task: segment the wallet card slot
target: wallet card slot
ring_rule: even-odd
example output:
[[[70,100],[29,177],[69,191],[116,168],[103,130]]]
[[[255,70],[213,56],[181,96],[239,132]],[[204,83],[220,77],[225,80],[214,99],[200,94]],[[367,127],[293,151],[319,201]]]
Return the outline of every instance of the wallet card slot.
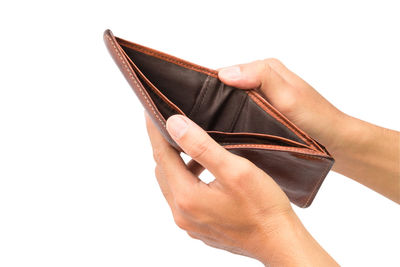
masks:
[[[309,146],[287,139],[275,136],[262,134],[238,133],[229,133],[214,131],[208,131],[208,134],[216,141],[222,145],[227,145],[250,144],[272,145],[292,147],[304,148],[309,149]]]
[[[166,119],[171,116],[175,114],[180,114],[180,112],[174,108],[172,107],[154,91],[148,83],[147,84],[139,74],[138,77],[144,87],[160,112],[162,116]]]
[[[165,119],[174,114],[185,114],[175,105],[154,86],[141,71],[127,54],[125,50],[121,50],[131,66],[136,75],[139,80],[140,84],[146,89],[146,91],[155,104],[157,108]]]
[[[145,53],[141,51],[137,51],[127,46],[121,45],[122,48],[130,60],[142,74],[143,78],[157,94],[172,106],[175,106],[177,110],[179,110],[181,114],[188,114],[192,108],[199,92],[207,76],[203,73],[197,72],[195,70],[189,69],[183,67]]]

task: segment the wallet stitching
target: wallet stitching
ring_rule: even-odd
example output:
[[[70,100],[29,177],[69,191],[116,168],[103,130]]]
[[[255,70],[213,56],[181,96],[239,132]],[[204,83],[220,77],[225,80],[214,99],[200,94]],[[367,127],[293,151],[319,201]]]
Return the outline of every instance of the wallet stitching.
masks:
[[[279,150],[292,151],[290,152],[308,153],[312,152],[314,154],[308,154],[303,156],[322,157],[327,156],[324,154],[318,154],[321,152],[312,150],[308,151],[304,151],[309,149],[296,148],[290,147],[284,147],[273,145],[253,144],[238,144],[236,145],[228,145],[224,147],[229,148],[246,148],[251,147],[255,148],[272,149],[277,150],[277,147]]]
[[[142,95],[146,101],[148,105],[152,110],[157,119],[159,120],[164,127],[166,127],[164,122],[162,121],[160,117],[156,112],[153,106],[149,101],[148,97],[146,95],[143,90],[142,85],[137,82],[132,72],[129,68],[125,60],[121,55],[117,48],[113,42],[113,41],[108,35],[107,37],[108,39],[114,48],[114,49],[121,61],[125,68],[128,72],[130,77],[135,84],[139,89]]]
[[[190,113],[189,116],[195,115],[198,111],[203,103],[204,100],[206,95],[209,90],[209,84],[211,79],[208,75],[205,81],[203,86],[202,87],[201,95],[199,100],[200,101],[196,103],[195,106]]]
[[[127,41],[125,40],[119,39],[124,42],[124,45],[136,50],[144,53],[150,55],[155,56],[161,59],[163,59],[175,64],[206,74],[214,77],[218,77],[217,73],[213,72],[214,71],[203,67],[194,65],[195,64],[187,62],[183,62],[180,60],[175,58],[174,56],[168,55],[159,51],[156,51],[150,48],[145,48]]]

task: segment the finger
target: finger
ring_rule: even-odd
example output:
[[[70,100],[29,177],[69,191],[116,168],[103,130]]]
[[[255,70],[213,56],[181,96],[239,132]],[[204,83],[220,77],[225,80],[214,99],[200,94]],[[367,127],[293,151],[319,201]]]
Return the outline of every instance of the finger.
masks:
[[[175,141],[182,149],[189,156],[211,172],[217,179],[222,178],[225,171],[228,168],[235,165],[235,162],[239,161],[240,157],[236,156],[225,149],[213,140],[203,129],[188,118],[188,117],[180,115],[173,115],[168,119],[166,124],[168,132]]]
[[[180,157],[179,152],[174,149],[165,139],[151,120],[149,116],[146,113],[146,125],[152,147],[153,151],[153,156],[155,160],[157,165],[162,169],[163,175],[161,179],[165,179],[170,191],[175,191],[182,187],[187,187],[191,185],[200,181],[197,177],[196,177],[188,170],[186,165],[182,158]]]
[[[244,64],[242,64],[220,69],[218,75],[221,81],[228,85],[243,89],[252,89],[259,88],[263,91],[269,90],[280,89],[283,85],[288,84],[288,80],[292,79],[292,75],[295,75],[281,63],[274,59],[268,59],[264,60],[259,60]]]
[[[155,175],[158,183],[160,187],[162,193],[171,209],[171,210],[175,210],[174,209],[173,197],[167,181],[164,176],[163,171],[159,165],[156,165],[155,170]],[[146,111],[145,113],[145,117],[147,130],[148,130],[149,136],[153,137],[156,133],[153,133],[155,127],[151,121]]]
[[[175,209],[175,208],[173,196],[166,179],[165,178],[163,172],[163,170],[157,165],[155,169],[155,175],[158,183],[160,187],[162,193],[167,202],[173,212]]]
[[[187,165],[188,169],[194,174],[192,175],[198,176],[204,171],[204,167],[194,160],[193,159],[189,161]]]

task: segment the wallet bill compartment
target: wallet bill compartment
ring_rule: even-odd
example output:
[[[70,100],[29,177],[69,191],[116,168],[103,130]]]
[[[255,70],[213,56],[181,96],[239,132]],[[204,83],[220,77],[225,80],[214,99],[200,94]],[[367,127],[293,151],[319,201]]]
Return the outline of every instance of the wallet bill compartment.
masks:
[[[253,140],[260,139],[257,143],[264,141],[272,136],[280,137],[288,140],[289,142],[293,141],[307,146],[312,150],[316,149],[308,142],[306,142],[274,117],[263,109],[248,95],[248,91],[234,88],[224,84],[217,78],[212,75],[188,69],[170,62],[155,58],[140,51],[137,51],[123,44],[120,44],[127,59],[156,106],[165,119],[174,114],[181,114],[189,117],[207,131],[233,132],[246,133],[249,135],[256,133],[253,137]],[[174,91],[167,96],[158,88],[182,88],[184,89]],[[170,70],[173,73],[179,73],[178,77],[171,75],[166,75],[161,72],[166,69]],[[263,134],[265,138],[260,138]]]

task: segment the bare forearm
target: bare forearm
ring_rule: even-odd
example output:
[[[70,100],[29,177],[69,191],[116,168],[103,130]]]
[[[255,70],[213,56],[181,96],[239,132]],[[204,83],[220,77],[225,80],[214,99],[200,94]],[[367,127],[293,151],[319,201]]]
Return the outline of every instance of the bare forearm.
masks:
[[[340,125],[334,126],[338,128],[338,138],[335,146],[329,149],[336,161],[333,170],[346,176],[366,186],[400,204],[400,133],[395,131],[380,127],[352,117],[346,116]]]

